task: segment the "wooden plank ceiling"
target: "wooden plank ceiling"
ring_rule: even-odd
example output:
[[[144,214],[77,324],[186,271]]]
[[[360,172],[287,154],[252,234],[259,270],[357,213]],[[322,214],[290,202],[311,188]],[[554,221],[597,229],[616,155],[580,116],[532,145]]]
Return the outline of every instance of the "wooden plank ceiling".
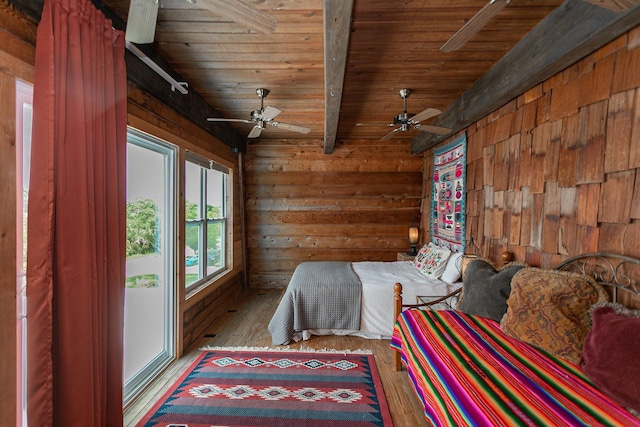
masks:
[[[197,0],[195,4],[185,0],[160,0],[154,48],[206,102],[226,118],[248,119],[252,110],[261,107],[255,89],[264,88],[271,90],[264,103],[282,110],[276,120],[311,128],[308,135],[272,127],[266,128],[258,139],[313,139],[325,145],[325,118],[333,113],[338,122],[333,143],[339,145],[350,139],[379,139],[394,128],[356,125],[356,123],[392,123],[395,115],[403,112],[403,104],[398,92],[402,88],[413,89],[408,101],[408,112],[417,113],[429,107],[445,110],[483,75],[519,41],[563,1],[557,0],[513,0],[479,32],[458,51],[445,53],[438,50],[459,28],[486,4],[487,0],[402,0],[354,0],[339,115],[335,115],[335,107],[325,115],[325,24],[323,20],[323,0],[242,0],[245,4],[273,15],[278,21],[276,30],[270,34],[260,34],[215,13],[202,5],[209,0]],[[105,4],[126,22],[128,14],[129,0],[104,0]],[[407,148],[418,131],[412,129],[393,137],[407,140]],[[230,123],[242,135],[247,135],[253,126],[243,123]]]

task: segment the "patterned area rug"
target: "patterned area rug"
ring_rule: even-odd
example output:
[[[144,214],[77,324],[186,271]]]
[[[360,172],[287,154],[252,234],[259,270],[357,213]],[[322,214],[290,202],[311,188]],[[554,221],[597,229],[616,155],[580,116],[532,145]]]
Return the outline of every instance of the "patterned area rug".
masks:
[[[219,348],[204,351],[163,397],[138,423],[138,427],[174,426],[179,427],[244,426],[306,426],[310,427],[347,426],[393,426],[373,354],[359,352],[254,350]]]

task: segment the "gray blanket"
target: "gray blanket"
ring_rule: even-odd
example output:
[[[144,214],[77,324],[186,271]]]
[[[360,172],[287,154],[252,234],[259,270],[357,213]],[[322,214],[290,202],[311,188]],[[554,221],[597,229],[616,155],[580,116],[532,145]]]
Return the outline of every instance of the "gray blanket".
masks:
[[[353,270],[350,262],[324,261],[302,263],[296,267],[286,291],[269,324],[268,328],[272,336],[273,345],[281,345],[288,344],[292,339],[294,332],[310,329],[347,329],[358,330],[360,326],[361,284],[359,279]]]

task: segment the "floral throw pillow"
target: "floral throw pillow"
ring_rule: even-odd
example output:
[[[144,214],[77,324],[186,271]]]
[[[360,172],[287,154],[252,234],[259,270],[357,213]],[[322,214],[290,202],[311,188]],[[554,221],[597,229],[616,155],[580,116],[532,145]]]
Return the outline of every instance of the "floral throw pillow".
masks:
[[[418,270],[430,278],[437,279],[441,276],[445,269],[451,253],[449,249],[439,247],[433,244],[429,244],[422,247],[418,254],[414,259],[414,264]]]
[[[425,258],[426,257],[429,250],[430,244],[424,244],[419,250],[416,256],[414,257],[413,262],[414,266],[419,270],[420,270]]]
[[[522,269],[513,276],[510,295],[507,301],[508,309],[501,321],[501,329],[507,334],[577,364],[579,363],[585,338],[591,326],[589,309],[593,304],[609,301],[606,292],[592,277],[576,273],[552,270],[545,270],[531,267]]]

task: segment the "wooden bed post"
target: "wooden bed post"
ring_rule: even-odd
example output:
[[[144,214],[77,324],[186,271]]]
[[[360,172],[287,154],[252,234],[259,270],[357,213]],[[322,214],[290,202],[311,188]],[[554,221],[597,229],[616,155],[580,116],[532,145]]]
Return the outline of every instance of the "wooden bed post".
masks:
[[[397,282],[394,286],[394,322],[402,311],[402,287],[401,283]],[[402,366],[401,357],[399,352],[394,350],[393,353],[393,367],[395,371],[402,371]]]

